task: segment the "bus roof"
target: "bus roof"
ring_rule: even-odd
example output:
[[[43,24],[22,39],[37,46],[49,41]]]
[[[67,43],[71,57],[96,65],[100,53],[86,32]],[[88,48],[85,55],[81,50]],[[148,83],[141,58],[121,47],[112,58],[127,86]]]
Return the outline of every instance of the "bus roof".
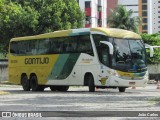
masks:
[[[141,36],[133,32],[126,30],[114,28],[108,28],[98,27],[96,28],[82,28],[76,29],[64,30],[52,32],[38,35],[31,36],[27,36],[23,37],[12,38],[11,41],[29,40],[33,39],[37,39],[48,38],[57,37],[72,36],[80,35],[93,32],[100,32],[106,35],[106,36],[118,38],[124,38],[137,39],[141,39]]]
[[[98,27],[100,28],[91,28],[91,31],[98,31],[103,33],[107,35],[108,36],[118,38],[124,38],[137,39],[141,39],[141,36],[136,33],[134,33],[134,32],[122,29],[114,28],[104,28]]]

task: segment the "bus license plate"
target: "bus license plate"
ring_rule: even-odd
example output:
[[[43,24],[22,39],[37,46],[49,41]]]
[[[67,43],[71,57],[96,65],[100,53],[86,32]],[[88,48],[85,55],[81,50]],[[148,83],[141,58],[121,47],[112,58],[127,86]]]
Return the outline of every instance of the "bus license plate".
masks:
[[[129,82],[129,85],[135,85],[137,83],[135,82]]]

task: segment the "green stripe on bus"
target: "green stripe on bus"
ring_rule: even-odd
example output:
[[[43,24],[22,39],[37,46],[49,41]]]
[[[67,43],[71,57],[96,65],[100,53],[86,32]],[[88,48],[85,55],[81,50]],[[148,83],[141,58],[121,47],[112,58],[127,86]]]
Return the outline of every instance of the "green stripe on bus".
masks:
[[[142,77],[146,74],[146,70],[145,72],[138,73],[134,73],[134,76],[138,77]]]
[[[60,54],[59,57],[56,62],[55,65],[54,65],[50,75],[48,78],[50,80],[60,80],[65,79],[69,76],[73,69],[73,68],[75,65],[79,57],[80,53],[74,53],[72,54]]]
[[[63,68],[69,56],[69,54],[60,54],[54,66],[53,67],[53,68],[49,77],[49,79],[58,79],[62,70],[63,70]]]

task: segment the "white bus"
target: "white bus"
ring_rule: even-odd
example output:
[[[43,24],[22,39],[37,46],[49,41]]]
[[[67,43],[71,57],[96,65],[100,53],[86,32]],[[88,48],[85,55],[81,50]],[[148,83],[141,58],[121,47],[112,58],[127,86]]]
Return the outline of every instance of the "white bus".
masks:
[[[143,87],[147,85],[148,79],[148,73],[146,63],[146,53],[144,44],[139,35],[133,32],[125,30],[120,29],[108,28],[81,28],[79,29],[73,29],[69,30],[57,31],[50,33],[32,36],[20,37],[11,39],[10,43],[9,56],[9,79],[11,83],[17,84],[21,84],[24,90],[27,91],[31,90],[34,91],[43,91],[45,87],[49,87],[53,91],[67,91],[70,86],[88,86],[90,92],[95,92],[95,87],[100,88],[119,88],[119,92],[125,92],[126,87]]]

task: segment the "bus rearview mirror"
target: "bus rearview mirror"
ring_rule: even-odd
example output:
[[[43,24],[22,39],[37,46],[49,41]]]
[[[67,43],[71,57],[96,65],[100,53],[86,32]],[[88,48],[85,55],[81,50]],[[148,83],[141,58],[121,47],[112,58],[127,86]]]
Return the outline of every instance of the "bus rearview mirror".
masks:
[[[104,41],[100,41],[100,43],[107,45],[109,48],[109,54],[113,55],[113,50],[114,52],[113,46],[110,42]]]
[[[150,50],[150,57],[153,57],[154,51],[153,47],[154,49],[154,47],[150,45],[146,44],[145,43],[145,48],[149,48]]]

